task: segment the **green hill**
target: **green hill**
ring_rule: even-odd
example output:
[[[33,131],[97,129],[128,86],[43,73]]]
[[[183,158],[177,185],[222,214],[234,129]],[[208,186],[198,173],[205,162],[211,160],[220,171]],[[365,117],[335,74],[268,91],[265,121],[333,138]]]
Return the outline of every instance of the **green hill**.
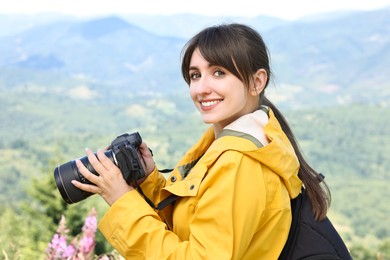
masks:
[[[0,26],[0,123],[0,206],[5,210],[0,213],[0,248],[6,252],[32,254],[46,247],[60,214],[67,213],[75,227],[80,223],[80,215],[91,206],[96,206],[101,216],[106,209],[97,196],[67,208],[60,199],[54,183],[53,167],[84,155],[85,146],[94,150],[107,146],[117,135],[138,131],[152,149],[159,168],[170,168],[197,139],[206,127],[201,121],[188,95],[188,89],[180,75],[180,50],[186,39],[182,27],[192,21],[191,17],[165,17],[176,34],[172,36],[150,31],[153,26],[141,26],[134,23],[142,20],[116,17],[105,17],[84,22],[70,17],[54,19],[51,15],[47,21],[39,20],[33,28],[23,27],[21,21],[12,33]],[[273,84],[266,93],[284,112],[309,162],[320,172],[324,174],[332,192],[331,218],[355,254],[355,259],[373,259],[378,251],[388,250],[390,231],[388,220],[390,209],[387,199],[390,176],[390,112],[389,107],[390,95],[387,69],[390,65],[389,9],[367,12],[358,12],[321,19],[289,22],[272,19],[255,19],[248,21],[261,31],[270,48],[274,74]],[[50,208],[50,214],[44,211],[46,206]],[[5,18],[0,15],[0,24]]]

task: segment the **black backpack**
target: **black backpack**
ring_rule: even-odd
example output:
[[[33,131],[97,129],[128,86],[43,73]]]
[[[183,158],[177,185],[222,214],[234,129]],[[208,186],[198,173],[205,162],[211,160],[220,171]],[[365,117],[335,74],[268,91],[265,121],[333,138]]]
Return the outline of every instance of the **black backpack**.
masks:
[[[308,198],[306,190],[304,188],[299,196],[291,201],[292,215],[292,222],[288,239],[279,258],[281,260],[334,260],[338,259],[347,260],[352,259],[352,258],[345,244],[335,228],[327,217],[320,221],[316,221],[313,216],[311,203]]]

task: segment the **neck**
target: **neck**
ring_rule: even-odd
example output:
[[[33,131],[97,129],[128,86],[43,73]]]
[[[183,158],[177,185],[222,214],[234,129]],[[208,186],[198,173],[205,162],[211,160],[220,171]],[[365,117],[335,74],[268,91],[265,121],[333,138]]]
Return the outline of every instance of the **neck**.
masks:
[[[213,126],[214,130],[214,134],[215,140],[219,134],[220,134],[223,129],[223,128],[222,126],[218,124],[214,124]]]

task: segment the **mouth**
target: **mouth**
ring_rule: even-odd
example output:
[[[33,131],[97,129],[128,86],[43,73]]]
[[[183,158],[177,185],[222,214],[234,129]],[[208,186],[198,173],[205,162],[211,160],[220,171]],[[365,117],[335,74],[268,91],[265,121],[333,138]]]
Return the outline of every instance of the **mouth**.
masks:
[[[206,101],[202,101],[198,102],[202,105],[201,106],[206,108],[208,107],[211,107],[217,104],[223,100],[221,99],[219,100]]]

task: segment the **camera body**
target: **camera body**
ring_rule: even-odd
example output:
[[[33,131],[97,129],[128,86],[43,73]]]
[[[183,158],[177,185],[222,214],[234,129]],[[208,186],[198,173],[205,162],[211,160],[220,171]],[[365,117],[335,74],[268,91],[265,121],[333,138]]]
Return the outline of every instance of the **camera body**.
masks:
[[[123,177],[129,185],[146,176],[137,152],[142,142],[142,139],[138,132],[130,134],[125,133],[113,140],[107,151],[104,152],[107,157],[120,168]],[[86,179],[79,171],[74,160],[73,160],[54,168],[54,176],[57,187],[58,188],[63,199],[69,204],[75,203],[85,199],[94,194],[83,191],[75,187],[71,182],[72,180],[76,180],[82,183],[94,185]],[[80,158],[80,160],[90,172],[98,176],[99,174],[94,170],[86,155],[85,157]]]
[[[129,185],[133,182],[145,177],[145,173],[143,168],[140,162],[139,157],[137,151],[142,142],[142,139],[138,132],[130,134],[123,134],[114,139],[108,149],[112,151],[112,155],[113,159],[111,159],[121,170],[123,176],[126,181]]]

